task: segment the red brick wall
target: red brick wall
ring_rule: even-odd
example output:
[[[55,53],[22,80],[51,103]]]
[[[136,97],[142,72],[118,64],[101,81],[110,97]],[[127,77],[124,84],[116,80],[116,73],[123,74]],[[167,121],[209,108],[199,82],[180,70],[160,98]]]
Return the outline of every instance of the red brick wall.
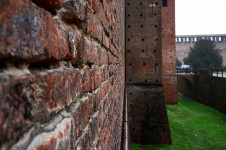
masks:
[[[122,114],[123,110],[124,92],[124,9],[124,4],[123,0],[73,0],[69,1],[65,0],[24,0],[2,0],[0,3],[0,63],[0,147],[4,149],[29,149],[33,150],[50,149],[120,149],[121,137]]]
[[[162,87],[162,48],[161,35],[162,37],[161,26],[161,0],[148,0],[142,1],[126,0],[126,91],[128,102],[128,119],[130,128],[131,140],[134,143],[138,143],[147,145],[150,144],[172,144],[164,99]]]
[[[175,76],[173,76],[176,72],[176,56],[175,37],[175,0],[167,0],[167,7],[162,7],[162,74],[163,90],[166,104],[176,104],[178,103],[177,92],[177,80]]]

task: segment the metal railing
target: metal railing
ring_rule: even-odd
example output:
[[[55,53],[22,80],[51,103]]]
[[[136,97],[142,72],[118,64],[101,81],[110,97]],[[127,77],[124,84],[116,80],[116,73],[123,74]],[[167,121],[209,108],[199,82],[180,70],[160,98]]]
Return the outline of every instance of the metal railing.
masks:
[[[127,102],[128,103],[127,99],[127,95],[125,95],[124,110],[123,126],[123,136],[122,149],[125,150],[130,150],[132,149],[131,146],[130,134],[129,127],[128,119],[128,115],[127,104],[128,106]]]
[[[176,75],[189,75],[187,74],[191,75],[193,74],[195,75],[199,75],[200,73],[201,72],[207,74],[209,76],[217,77],[226,78],[226,70],[222,69],[217,69],[201,68],[176,68]]]
[[[219,90],[220,91],[225,92],[226,90],[225,82],[221,82],[216,80],[217,78],[223,78],[224,81],[226,77],[226,71],[222,69],[208,69],[202,70],[204,69],[199,69],[199,72],[206,75],[207,76],[215,77],[216,79],[212,78],[210,81],[208,78],[198,78],[198,81],[205,84],[208,83],[215,89]]]
[[[176,68],[176,75],[190,74],[194,73],[194,70],[191,68]]]

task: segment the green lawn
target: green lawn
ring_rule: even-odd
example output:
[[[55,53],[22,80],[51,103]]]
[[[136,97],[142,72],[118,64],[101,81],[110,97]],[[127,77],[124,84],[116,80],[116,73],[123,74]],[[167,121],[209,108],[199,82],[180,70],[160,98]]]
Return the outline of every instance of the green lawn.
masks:
[[[194,101],[185,99],[181,94],[178,94],[179,101],[179,105],[167,105],[167,110],[170,126],[173,143],[173,145],[162,145],[142,146],[137,144],[133,144],[132,147],[133,150],[148,150],[152,149],[157,150],[226,150],[226,123],[223,119],[223,113],[209,107],[203,105]]]

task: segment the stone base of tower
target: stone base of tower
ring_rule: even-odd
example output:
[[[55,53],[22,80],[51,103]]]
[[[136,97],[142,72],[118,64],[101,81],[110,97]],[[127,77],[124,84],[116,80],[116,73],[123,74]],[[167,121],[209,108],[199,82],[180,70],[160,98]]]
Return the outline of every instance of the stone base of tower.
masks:
[[[144,85],[139,86],[141,85],[136,86],[132,85],[127,87],[128,109],[129,123],[132,143],[137,143],[145,145],[150,144],[170,144],[172,143],[169,125],[163,93],[162,86]]]

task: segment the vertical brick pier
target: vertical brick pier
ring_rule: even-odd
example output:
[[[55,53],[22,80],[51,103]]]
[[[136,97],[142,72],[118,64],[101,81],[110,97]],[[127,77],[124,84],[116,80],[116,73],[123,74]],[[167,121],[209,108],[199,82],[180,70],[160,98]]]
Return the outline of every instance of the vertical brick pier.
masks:
[[[161,8],[162,0],[146,0],[142,1],[126,0],[126,92],[128,100],[128,110],[131,139],[133,143],[150,144],[171,143],[171,138],[166,110],[163,93],[162,84],[162,45],[161,22]]]

